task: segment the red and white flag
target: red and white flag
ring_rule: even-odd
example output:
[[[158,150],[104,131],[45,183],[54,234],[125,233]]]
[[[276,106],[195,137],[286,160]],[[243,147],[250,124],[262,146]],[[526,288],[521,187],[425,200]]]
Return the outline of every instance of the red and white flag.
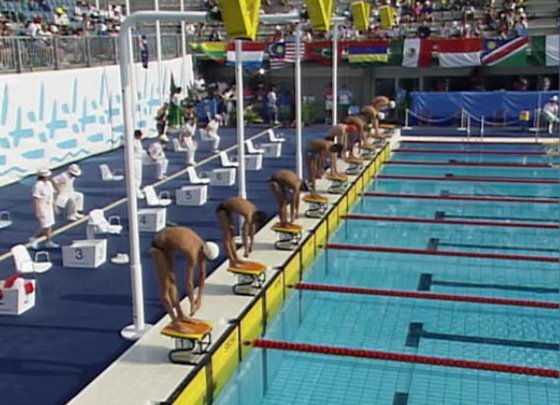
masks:
[[[264,57],[265,45],[264,43],[252,42],[243,42],[242,46],[241,59],[243,68],[250,68],[257,69],[262,67]],[[235,65],[235,43],[231,42],[232,43],[228,43],[227,52],[227,65],[231,66]]]
[[[435,41],[434,46],[434,51],[438,52],[439,65],[443,67],[460,67],[477,66],[481,65],[482,41],[480,38],[468,38],[466,39],[450,39]]]
[[[413,39],[405,39],[404,42],[403,47],[402,66],[407,67],[427,67],[431,66],[432,50],[430,41],[426,39],[415,38]]]

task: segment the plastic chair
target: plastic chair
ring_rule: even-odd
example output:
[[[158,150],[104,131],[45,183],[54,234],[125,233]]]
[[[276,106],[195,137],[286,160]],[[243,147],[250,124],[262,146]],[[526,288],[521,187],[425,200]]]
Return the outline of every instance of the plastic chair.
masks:
[[[111,171],[111,170],[107,164],[100,164],[99,167],[101,174],[102,180],[105,181],[121,181],[124,179],[124,175],[120,174],[117,174],[116,170],[115,172]]]
[[[264,154],[264,149],[260,149],[255,147],[251,139],[249,139],[245,141],[245,144],[247,148],[247,153],[250,154]]]
[[[231,160],[225,151],[221,151],[223,152],[219,152],[219,155],[221,166],[225,168],[238,167],[239,163],[235,161]]]
[[[89,212],[89,218],[86,231],[88,239],[94,239],[96,234],[102,234],[106,233],[111,234],[120,234],[123,228],[119,216],[112,216],[107,220],[105,217],[103,210],[96,209]]]
[[[143,190],[145,194],[146,200],[148,206],[168,206],[172,204],[172,201],[169,196],[169,193],[164,191],[157,195],[155,190],[153,186],[146,186]]]
[[[207,178],[203,178],[199,177],[194,168],[195,167],[188,167],[186,173],[190,184],[196,184],[194,185],[203,184],[209,184],[211,179]]]
[[[10,212],[8,211],[0,211],[0,229],[6,228],[12,225],[12,221],[11,219]]]
[[[277,143],[281,142],[285,142],[286,139],[282,137],[277,137],[273,129],[270,129],[267,131],[269,142]]]
[[[22,274],[39,273],[43,273],[47,271],[53,266],[48,252],[44,251],[35,252],[35,260],[32,259],[26,247],[22,244],[17,244],[10,249],[13,256],[16,269],[17,272]]]

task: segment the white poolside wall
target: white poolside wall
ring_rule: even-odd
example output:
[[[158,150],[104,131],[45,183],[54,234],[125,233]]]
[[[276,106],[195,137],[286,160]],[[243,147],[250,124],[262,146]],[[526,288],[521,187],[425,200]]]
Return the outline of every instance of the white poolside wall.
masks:
[[[0,186],[12,183],[45,167],[54,168],[96,154],[122,146],[123,130],[122,104],[119,67],[115,65],[92,68],[0,75]],[[155,134],[154,116],[157,109],[169,96],[172,75],[177,86],[185,86],[193,81],[192,57],[188,56],[183,63],[183,58],[163,61],[160,74],[156,62],[150,62],[148,70],[136,65],[136,76],[138,87],[136,125],[149,135]],[[160,75],[161,87],[158,81]]]

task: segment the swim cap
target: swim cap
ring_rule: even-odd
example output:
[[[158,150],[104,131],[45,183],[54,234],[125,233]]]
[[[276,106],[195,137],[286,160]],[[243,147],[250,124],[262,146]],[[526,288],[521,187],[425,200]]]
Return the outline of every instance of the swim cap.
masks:
[[[383,112],[379,112],[378,114],[378,118],[381,120],[385,119],[385,114]]]
[[[208,260],[211,261],[215,260],[219,255],[220,250],[217,244],[212,242],[206,242],[203,247],[203,251]]]
[[[389,105],[390,109],[394,109],[396,106],[395,100],[394,102],[392,99],[389,103]]]

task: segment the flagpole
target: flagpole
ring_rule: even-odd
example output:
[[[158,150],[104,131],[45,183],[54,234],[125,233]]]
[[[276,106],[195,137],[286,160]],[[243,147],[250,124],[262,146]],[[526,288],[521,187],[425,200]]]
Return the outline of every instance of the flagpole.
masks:
[[[158,81],[159,89],[161,100],[165,100],[162,79],[162,54],[161,45],[162,47],[161,40],[161,30],[160,21],[156,19],[156,51],[157,59]],[[156,12],[160,12],[159,5],[159,0],[154,0],[154,8]]]
[[[245,148],[244,119],[243,81],[242,56],[242,40],[236,39],[235,42],[235,63],[236,85],[237,109],[237,135],[238,157],[238,191],[239,197],[246,199],[247,197],[246,188],[245,165]]]
[[[185,21],[181,21],[181,47],[182,69],[181,68],[182,86],[184,90],[188,85],[186,76],[187,61],[186,63],[187,55],[186,29],[186,25]],[[184,12],[185,8],[184,4],[185,0],[180,0],[180,12]]]
[[[337,81],[338,71],[338,23],[334,23],[333,28],[333,34],[332,57],[332,95],[333,99],[332,118],[332,125],[336,125],[338,121],[337,118],[337,113],[338,93],[337,89],[338,85],[338,79]]]
[[[295,73],[296,117],[296,171],[299,178],[303,178],[303,171],[302,142],[302,105],[301,72],[301,23],[296,23],[296,54]]]

